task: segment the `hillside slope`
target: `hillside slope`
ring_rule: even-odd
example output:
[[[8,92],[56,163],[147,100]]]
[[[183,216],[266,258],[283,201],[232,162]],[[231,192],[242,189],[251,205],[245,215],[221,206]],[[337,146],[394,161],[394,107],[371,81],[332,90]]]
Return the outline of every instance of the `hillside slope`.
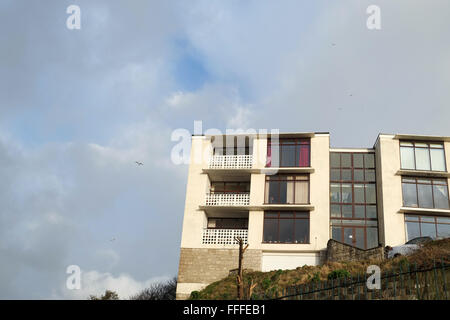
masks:
[[[431,267],[435,261],[450,263],[450,239],[443,239],[434,241],[426,244],[421,248],[410,255],[379,261],[369,260],[361,261],[335,262],[329,263],[319,266],[307,266],[299,267],[293,270],[280,270],[268,272],[245,272],[244,275],[245,290],[248,297],[250,284],[256,284],[251,293],[251,299],[259,299],[263,298],[265,294],[272,294],[275,292],[281,292],[286,288],[291,286],[305,284],[317,281],[327,280],[330,274],[334,271],[334,275],[348,275],[355,276],[365,274],[369,265],[378,265],[383,273],[388,271],[399,270],[399,269],[406,270],[409,266],[420,268]],[[213,283],[209,285],[201,291],[194,291],[191,295],[191,299],[222,300],[237,298],[236,276],[229,276],[221,280]]]

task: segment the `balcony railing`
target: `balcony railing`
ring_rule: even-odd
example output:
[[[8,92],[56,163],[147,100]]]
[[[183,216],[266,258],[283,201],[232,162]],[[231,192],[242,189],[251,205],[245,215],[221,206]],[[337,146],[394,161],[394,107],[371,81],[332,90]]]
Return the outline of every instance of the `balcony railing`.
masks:
[[[252,169],[253,156],[251,155],[215,155],[210,158],[209,169]]]
[[[207,244],[230,245],[239,244],[235,239],[236,237],[240,237],[243,241],[245,245],[248,240],[248,229],[204,229],[203,231],[202,244]]]
[[[250,204],[250,197],[249,193],[207,193],[206,196],[205,206],[245,206]]]

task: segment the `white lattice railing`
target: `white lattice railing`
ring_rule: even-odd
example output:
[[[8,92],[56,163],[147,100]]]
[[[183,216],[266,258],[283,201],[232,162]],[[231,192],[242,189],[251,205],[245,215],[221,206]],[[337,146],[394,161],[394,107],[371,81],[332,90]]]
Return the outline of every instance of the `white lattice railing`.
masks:
[[[203,231],[202,244],[209,244],[230,245],[239,244],[235,239],[236,237],[240,237],[243,241],[245,245],[248,240],[248,229],[204,229]]]
[[[244,206],[250,204],[250,197],[249,193],[210,193],[206,194],[206,198],[205,205],[210,206]]]
[[[253,155],[215,155],[210,158],[209,167],[211,169],[252,169]]]

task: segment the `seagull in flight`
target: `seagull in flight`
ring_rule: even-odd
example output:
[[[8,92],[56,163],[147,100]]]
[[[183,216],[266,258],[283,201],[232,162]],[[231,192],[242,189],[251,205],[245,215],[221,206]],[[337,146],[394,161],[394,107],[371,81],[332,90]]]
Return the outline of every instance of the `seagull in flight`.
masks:
[[[135,162],[138,166],[142,166],[144,164],[141,162],[135,161]]]
[[[111,242],[117,240],[113,237],[114,238],[110,239]]]

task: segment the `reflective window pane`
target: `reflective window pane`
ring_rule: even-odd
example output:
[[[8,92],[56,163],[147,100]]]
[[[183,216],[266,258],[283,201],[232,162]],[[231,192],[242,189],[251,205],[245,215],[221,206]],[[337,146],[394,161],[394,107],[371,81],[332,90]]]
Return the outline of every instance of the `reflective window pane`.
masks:
[[[292,167],[296,166],[296,146],[294,145],[283,145],[281,148],[281,166],[284,167]]]
[[[416,185],[414,184],[406,183],[402,183],[403,204],[403,206],[410,207],[417,207],[418,205],[417,200]]]
[[[354,181],[361,181],[361,182],[365,180],[364,177],[364,170],[360,169],[355,169],[354,172]]]
[[[365,181],[371,182],[375,182],[375,170],[371,169],[367,170],[365,170]]]
[[[340,154],[338,153],[330,153],[330,166],[334,168],[339,168],[340,166]]]
[[[371,204],[375,204],[376,202],[376,189],[374,184],[366,184],[366,203]]]
[[[411,240],[415,238],[420,237],[420,232],[419,223],[415,222],[407,222],[405,223],[406,225],[407,241]]]
[[[445,171],[445,161],[444,150],[442,149],[430,149],[431,159],[431,164],[432,170],[437,171]]]
[[[276,219],[264,219],[264,237],[263,235],[264,242],[277,242],[278,240],[278,220]]]
[[[350,184],[342,184],[342,202],[345,203],[352,203],[352,185]]]
[[[365,187],[365,185],[363,184],[354,184],[354,202],[357,203],[364,203],[365,201],[364,193]]]
[[[340,185],[341,184],[331,184],[331,193],[330,198],[331,202],[341,202]]]
[[[377,218],[377,213],[376,206],[372,205],[368,205],[367,207],[366,205],[366,217],[369,218]]]
[[[430,160],[429,149],[425,148],[419,148],[415,147],[416,169],[419,170],[430,170]]]
[[[344,243],[351,245],[353,244],[353,228],[344,228]]]
[[[362,228],[355,228],[355,246],[359,248],[364,249],[365,247],[365,240],[364,229]]]
[[[355,205],[355,218],[365,218],[365,206],[363,205]]]
[[[355,153],[354,155],[353,153],[353,164],[354,168],[363,168],[364,166],[363,154],[359,154]]]
[[[269,192],[268,197],[269,195],[268,203],[280,203],[279,191],[280,183],[277,181],[269,181]]]
[[[309,243],[309,219],[296,219],[295,222],[295,239],[296,243]]]
[[[374,155],[373,153],[369,153],[364,155],[365,167],[366,168],[374,168],[375,166],[375,162]]]
[[[332,239],[334,239],[334,240],[342,242],[342,228],[340,227],[332,227]]]
[[[342,217],[347,218],[352,218],[352,206],[350,205],[342,205]]]
[[[352,179],[352,170],[350,169],[342,169],[342,180],[347,181],[351,181]]]
[[[280,219],[279,222],[279,241],[283,243],[289,243],[293,242],[293,226],[294,220],[292,219]]]
[[[341,167],[346,168],[350,168],[352,166],[351,161],[351,154],[349,153],[342,153],[341,156]]]
[[[435,237],[436,239],[436,225],[433,223],[421,223],[421,237],[428,236],[434,239]]]
[[[404,169],[409,169],[414,170],[415,168],[414,155],[414,148],[406,147],[401,147],[400,149],[401,163],[401,168]]]
[[[418,203],[420,208],[433,208],[433,204],[432,187],[431,185],[418,184],[417,186],[418,194]]]
[[[331,217],[339,217],[341,216],[340,209],[340,205],[331,205]]]
[[[447,186],[438,185],[434,185],[433,188],[434,198],[434,202],[435,208],[444,209],[449,209],[448,189]]]
[[[437,224],[438,239],[439,238],[446,238],[450,237],[450,224]]]
[[[368,228],[366,229],[367,237],[367,249],[373,248],[378,246],[378,229],[376,228]]]
[[[340,173],[340,169],[331,169],[330,176],[330,180],[333,181],[339,181],[341,180]]]

